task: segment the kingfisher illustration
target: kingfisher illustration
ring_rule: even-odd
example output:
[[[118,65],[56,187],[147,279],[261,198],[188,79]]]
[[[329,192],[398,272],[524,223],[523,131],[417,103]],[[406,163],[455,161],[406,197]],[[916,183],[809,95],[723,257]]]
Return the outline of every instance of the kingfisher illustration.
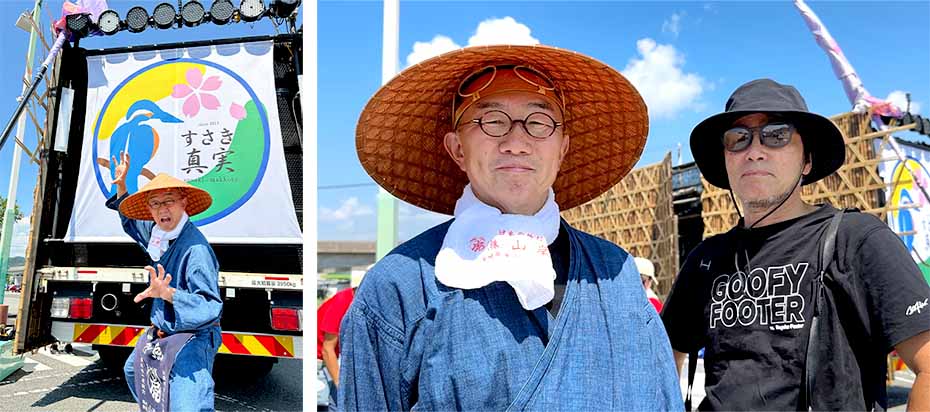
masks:
[[[126,114],[127,122],[119,126],[111,135],[109,153],[119,159],[120,152],[127,152],[130,157],[130,165],[126,175],[126,186],[128,193],[135,193],[138,188],[138,177],[142,172],[145,165],[155,156],[159,143],[159,136],[156,130],[148,124],[143,122],[154,119],[166,123],[182,123],[183,121],[164,111],[153,102],[149,100],[139,100],[131,105]],[[115,178],[115,172],[118,162],[109,164],[111,179]],[[111,189],[111,195],[116,193],[115,184]]]

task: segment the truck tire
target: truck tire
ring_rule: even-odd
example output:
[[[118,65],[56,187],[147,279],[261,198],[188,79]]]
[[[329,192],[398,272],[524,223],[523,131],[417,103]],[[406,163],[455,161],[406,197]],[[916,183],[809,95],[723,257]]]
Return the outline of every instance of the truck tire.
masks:
[[[93,345],[93,349],[97,351],[101,362],[108,371],[113,375],[122,376],[125,363],[134,348],[130,347],[125,347],[102,345]]]

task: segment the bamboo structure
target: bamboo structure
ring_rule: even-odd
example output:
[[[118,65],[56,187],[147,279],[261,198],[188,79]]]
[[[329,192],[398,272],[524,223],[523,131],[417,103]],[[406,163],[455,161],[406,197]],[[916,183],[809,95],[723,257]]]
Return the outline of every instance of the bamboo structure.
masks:
[[[879,164],[885,161],[897,161],[897,158],[885,159],[879,157],[882,148],[889,144],[889,137],[892,133],[912,129],[916,124],[897,126],[893,125],[888,130],[872,132],[870,125],[871,114],[850,112],[837,115],[830,118],[842,131],[846,144],[846,160],[837,172],[815,183],[803,187],[802,199],[811,204],[828,203],[838,208],[856,208],[865,213],[871,213],[884,220],[887,213],[901,208],[884,202],[885,189],[893,187],[893,183],[886,183],[879,174],[878,169]],[[712,185],[702,178],[703,189],[702,198],[702,214],[704,222],[704,238],[728,231],[737,223],[738,217],[728,191]],[[876,140],[880,142],[876,151]]]
[[[674,213],[672,198],[672,180],[671,155],[669,152],[662,162],[633,170],[619,183],[605,193],[593,200],[562,213],[563,218],[577,229],[599,236],[621,246],[632,255],[649,258],[655,265],[657,278],[656,293],[663,297],[668,294],[678,270],[678,240],[677,217]]]
[[[603,238],[621,246],[632,255],[649,258],[655,264],[657,278],[656,293],[663,297],[667,295],[678,272],[678,222],[673,206],[671,155],[667,154],[662,162],[633,170],[619,183],[598,198],[562,213],[563,217],[576,228]],[[898,162],[897,157],[883,158],[879,156],[887,146],[892,133],[913,129],[916,124],[894,125],[884,131],[871,131],[871,113],[857,113],[849,112],[830,117],[843,133],[846,144],[846,160],[836,173],[803,188],[801,197],[810,204],[828,203],[839,208],[855,208],[875,215],[886,222],[889,212],[906,207],[885,202],[885,190],[894,187],[894,182],[886,182],[879,174],[879,165],[886,161]],[[704,238],[728,231],[737,223],[738,217],[728,191],[711,185],[702,178],[703,191],[701,197]]]

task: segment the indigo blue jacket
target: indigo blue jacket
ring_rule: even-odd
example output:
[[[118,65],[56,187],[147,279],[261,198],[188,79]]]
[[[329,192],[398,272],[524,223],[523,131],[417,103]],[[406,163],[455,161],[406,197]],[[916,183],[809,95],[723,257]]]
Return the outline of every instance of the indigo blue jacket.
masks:
[[[151,308],[150,320],[153,325],[169,334],[180,332],[191,332],[195,336],[178,352],[170,377],[170,411],[214,411],[214,385],[212,370],[215,356],[222,343],[220,321],[222,306],[218,283],[219,265],[212,248],[197,227],[188,220],[177,238],[169,243],[169,247],[157,263],[150,259],[148,264],[157,268],[156,264],[161,264],[172,277],[169,285],[175,289],[171,304],[159,298],[151,299]],[[155,222],[130,219],[120,213],[123,230],[145,250],[152,232]],[[125,378],[133,397],[138,399],[135,388],[135,372],[134,365],[137,354],[135,350],[129,357],[124,367]],[[118,198],[114,195],[106,203],[107,207],[118,211],[121,203],[128,195]]]
[[[434,262],[450,223],[438,225],[393,250],[367,273],[340,328],[341,362],[338,401],[339,410],[585,410],[596,411],[619,410],[650,411],[683,409],[681,391],[669,342],[663,326],[653,306],[648,302],[632,257],[616,245],[574,229],[562,222],[570,238],[570,268],[563,302],[556,319],[543,307],[529,312],[522,308],[509,284],[497,281],[479,289],[467,290],[446,287],[435,279]]]
[[[219,264],[211,247],[206,239],[193,223],[188,221],[177,239],[173,240],[158,262],[149,261],[150,265],[157,268],[156,264],[161,264],[172,277],[170,286],[176,289],[172,304],[160,299],[152,299],[152,307],[150,318],[152,324],[169,334],[183,331],[196,333],[203,336],[212,327],[219,336],[219,323],[222,311],[222,303],[218,283]],[[146,250],[155,222],[130,219],[120,213],[123,229],[132,238]],[[118,211],[119,205],[127,196],[118,199],[114,195],[107,203],[107,207]]]

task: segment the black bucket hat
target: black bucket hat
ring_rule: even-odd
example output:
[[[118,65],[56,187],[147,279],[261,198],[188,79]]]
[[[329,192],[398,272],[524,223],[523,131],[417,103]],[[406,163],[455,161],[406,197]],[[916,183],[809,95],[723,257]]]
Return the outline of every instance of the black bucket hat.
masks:
[[[726,189],[730,188],[725,166],[722,135],[740,117],[755,113],[776,113],[792,124],[802,137],[804,148],[812,155],[812,167],[810,173],[804,177],[802,184],[806,185],[817,181],[835,172],[845,162],[845,143],[842,133],[832,121],[825,117],[808,111],[805,101],[793,86],[780,84],[770,79],[759,79],[748,82],[736,89],[727,101],[724,112],[712,116],[699,123],[693,130],[690,137],[690,145],[695,162],[706,180],[715,186]]]

